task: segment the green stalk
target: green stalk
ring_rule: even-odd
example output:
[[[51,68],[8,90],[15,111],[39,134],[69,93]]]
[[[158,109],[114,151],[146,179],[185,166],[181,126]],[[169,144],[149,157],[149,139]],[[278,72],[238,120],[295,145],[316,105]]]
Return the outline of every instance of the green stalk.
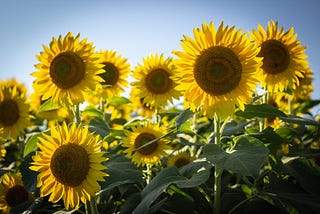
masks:
[[[81,123],[81,118],[80,113],[79,104],[76,104],[75,107],[75,113],[74,111],[75,115],[76,123],[79,124]]]
[[[259,131],[261,132],[266,128],[267,122],[267,118],[259,118]],[[268,104],[268,95],[269,97],[268,91],[266,91],[262,98],[263,98],[262,102],[264,103],[262,104]]]
[[[94,197],[91,197],[90,201],[87,201],[86,205],[85,203],[85,213],[88,214],[99,214],[96,201]]]
[[[292,95],[289,95],[288,98],[288,113],[291,114],[292,114],[293,110],[292,105]]]
[[[217,166],[215,166],[214,177],[214,213],[216,214],[220,214],[221,200],[221,180],[223,169]],[[214,124],[215,140],[215,144],[219,146],[219,148],[221,143],[220,141],[221,137],[220,128],[220,119],[218,115],[216,114],[215,113],[214,120]]]
[[[146,175],[146,184],[148,185],[150,183],[152,175],[152,170],[151,169],[152,165],[148,164],[145,166],[147,166]]]

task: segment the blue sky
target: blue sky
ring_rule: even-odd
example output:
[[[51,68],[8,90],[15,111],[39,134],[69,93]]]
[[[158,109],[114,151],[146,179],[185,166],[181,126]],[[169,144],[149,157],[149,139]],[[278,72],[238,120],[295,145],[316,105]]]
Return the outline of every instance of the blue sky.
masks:
[[[42,51],[42,44],[48,45],[52,38],[64,35],[69,31],[75,34],[80,33],[81,38],[85,38],[94,43],[96,50],[105,49],[115,50],[124,57],[128,58],[132,68],[147,55],[158,52],[171,57],[171,50],[180,50],[180,41],[183,35],[193,36],[192,29],[196,27],[201,27],[201,23],[213,21],[217,25],[222,21],[228,25],[234,25],[244,31],[249,31],[256,28],[258,23],[265,27],[271,18],[287,29],[293,25],[302,45],[306,46],[310,67],[314,72],[314,92],[311,98],[320,99],[320,29],[319,25],[320,15],[318,11],[320,7],[320,1],[316,0],[228,0],[160,0],[116,0],[112,1],[106,0],[27,0],[0,0],[0,79],[6,79],[14,77],[27,85],[31,89],[33,78],[29,74],[35,70],[34,66],[37,62],[35,56]]]

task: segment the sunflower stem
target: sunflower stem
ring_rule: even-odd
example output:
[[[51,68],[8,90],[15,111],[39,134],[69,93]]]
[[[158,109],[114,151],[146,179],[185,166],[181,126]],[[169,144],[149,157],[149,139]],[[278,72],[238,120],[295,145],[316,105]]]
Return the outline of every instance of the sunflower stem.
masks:
[[[96,201],[94,197],[91,197],[90,201],[87,201],[86,205],[85,203],[85,213],[88,214],[99,214]]]
[[[159,113],[159,109],[157,106],[155,109],[155,121],[156,123],[160,123],[161,122],[161,118]]]
[[[260,118],[259,121],[259,131],[261,132],[266,128],[267,122],[267,118]],[[267,90],[262,97],[262,103],[264,104],[268,104],[268,97],[269,95]]]
[[[104,112],[104,108],[106,105],[106,100],[104,98],[100,98],[99,106],[99,110],[100,109],[103,114]]]
[[[219,214],[220,213],[221,201],[221,197],[220,199],[221,193],[221,180],[223,169],[215,165],[214,176],[214,212],[215,214]],[[216,113],[214,116],[214,124],[215,140],[215,144],[219,146],[219,148],[221,143],[220,141],[221,137],[220,128],[220,119],[218,115]]]
[[[152,175],[152,173],[151,166],[153,166],[149,164],[145,165],[147,166],[146,175],[146,184],[148,185],[150,183]]]
[[[292,97],[290,94],[288,97],[288,113],[291,114],[292,114],[293,109],[292,108]]]
[[[81,120],[80,112],[79,105],[80,104],[76,104],[75,107],[75,114],[76,124],[80,124]]]

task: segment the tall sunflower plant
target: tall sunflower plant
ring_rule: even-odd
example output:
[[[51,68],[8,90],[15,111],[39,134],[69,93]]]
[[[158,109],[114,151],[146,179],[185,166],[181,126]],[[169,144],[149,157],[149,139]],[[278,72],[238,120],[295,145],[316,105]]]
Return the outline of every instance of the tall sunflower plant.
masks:
[[[192,36],[184,35],[180,42],[181,50],[172,50],[172,56],[156,53],[141,57],[141,61],[134,66],[115,50],[105,49],[96,52],[93,43],[70,32],[53,39],[36,57],[39,62],[31,74],[34,78],[32,92],[16,79],[0,80],[0,213],[216,213],[257,213],[261,211],[281,213],[318,213],[320,203],[318,183],[320,178],[320,115],[315,109],[319,106],[320,100],[310,99],[313,88],[312,70],[308,65],[305,49],[292,27],[287,30],[271,19],[265,30],[261,25],[249,32],[224,24],[204,23],[198,28],[194,28]]]

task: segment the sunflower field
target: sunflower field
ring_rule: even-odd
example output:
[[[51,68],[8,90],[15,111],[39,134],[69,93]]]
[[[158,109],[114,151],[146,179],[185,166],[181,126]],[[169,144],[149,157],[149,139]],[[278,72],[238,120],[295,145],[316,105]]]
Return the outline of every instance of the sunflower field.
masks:
[[[229,213],[320,213],[320,113],[314,110],[319,107],[320,100],[310,99],[313,88],[313,72],[309,67],[305,48],[298,39],[293,27],[286,29],[271,19],[264,28],[260,24],[250,32],[244,32],[236,27],[223,24],[204,23],[198,28],[190,29],[192,36],[184,35],[180,42],[181,50],[172,50],[172,57],[157,52],[144,57],[135,65],[130,65],[125,57],[110,49],[96,51],[93,42],[70,32],[53,38],[36,57],[38,63],[30,74],[34,79],[30,92],[22,82],[14,78],[0,81],[0,213],[53,213],[57,214],[90,213]]]

